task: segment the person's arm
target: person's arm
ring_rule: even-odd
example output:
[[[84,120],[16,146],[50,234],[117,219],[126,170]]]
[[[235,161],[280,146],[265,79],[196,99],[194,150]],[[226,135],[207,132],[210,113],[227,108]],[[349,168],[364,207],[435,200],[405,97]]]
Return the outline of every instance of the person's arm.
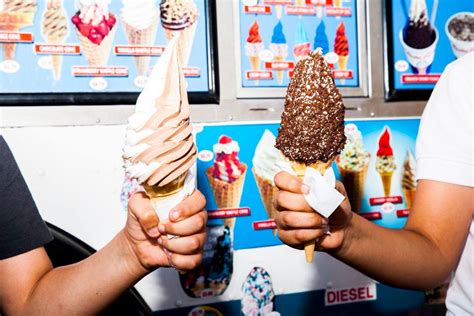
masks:
[[[194,269],[200,262],[202,257],[202,249],[206,236],[205,226],[207,214],[203,209],[205,200],[201,193],[197,191],[178,206],[170,216],[170,222],[159,223],[156,214],[149,201],[143,193],[134,194],[129,204],[129,214],[126,227],[106,246],[90,257],[78,263],[54,269],[44,249],[40,248],[0,261],[0,310],[9,315],[58,315],[67,314],[90,315],[98,313],[143,276],[160,266],[172,266],[180,270]],[[163,234],[170,233],[181,237],[170,240]],[[158,226],[162,232],[158,232]]]
[[[286,173],[280,173],[275,177],[276,185],[280,188],[275,201],[278,212],[276,219],[280,239],[289,245],[301,249],[306,242],[320,238],[317,247],[375,279],[393,286],[418,289],[428,289],[443,283],[454,268],[462,252],[474,211],[473,188],[469,187],[428,180],[419,181],[414,203],[409,219],[404,229],[399,230],[380,227],[351,212],[350,205],[346,199],[329,219],[330,235],[323,235],[327,226],[322,217],[312,210],[301,194],[305,189],[297,178]],[[343,185],[338,182],[338,189],[344,193]]]

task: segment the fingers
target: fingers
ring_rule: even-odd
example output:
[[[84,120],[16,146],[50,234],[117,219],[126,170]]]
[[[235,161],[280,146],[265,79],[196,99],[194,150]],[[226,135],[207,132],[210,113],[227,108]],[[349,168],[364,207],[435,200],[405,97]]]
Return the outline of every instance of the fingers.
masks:
[[[273,202],[275,207],[278,211],[282,211],[289,210],[299,212],[314,212],[312,208],[308,205],[303,195],[290,192],[286,191],[278,191],[276,194]]]
[[[283,211],[276,214],[275,218],[278,228],[283,230],[302,229],[326,229],[328,224],[327,219],[321,216],[314,212],[308,213],[287,211]]]
[[[309,229],[287,230],[282,230],[278,229],[278,237],[286,244],[290,246],[298,249],[302,249],[307,242],[313,241],[322,236],[326,233],[326,229]]]
[[[159,224],[159,230],[161,234],[169,234],[179,236],[187,236],[195,234],[201,232],[206,227],[207,219],[207,212],[202,210],[202,207],[200,212],[188,218],[186,218],[178,222],[163,222]]]
[[[159,237],[160,234],[158,228],[159,220],[157,215],[153,207],[145,193],[141,192],[135,194],[130,198],[128,206],[129,214],[133,217],[137,219],[145,233],[150,237],[155,238]]]
[[[290,174],[286,172],[280,172],[274,177],[275,185],[281,190],[288,191],[293,193],[300,194],[305,194],[309,192],[309,188],[305,185],[303,185],[301,180],[296,176]]]
[[[171,222],[178,222],[189,217],[190,217],[204,209],[206,201],[205,198],[201,192],[197,190],[195,190],[192,195],[188,197],[171,211],[169,217]]]
[[[162,246],[168,251],[172,253],[183,255],[190,255],[202,253],[202,249],[206,239],[207,234],[204,229],[201,233],[186,237],[174,238],[169,238],[165,236],[161,236],[158,240],[158,244]]]
[[[180,271],[191,270],[195,269],[196,268],[201,264],[202,260],[202,255],[200,254],[190,255],[170,254],[168,258],[171,266]]]

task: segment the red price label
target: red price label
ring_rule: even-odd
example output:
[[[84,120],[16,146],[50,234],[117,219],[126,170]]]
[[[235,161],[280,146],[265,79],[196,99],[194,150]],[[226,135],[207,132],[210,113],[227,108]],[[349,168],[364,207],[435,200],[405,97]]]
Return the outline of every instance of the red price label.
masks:
[[[388,202],[389,203],[398,204],[402,203],[402,196],[392,196],[388,197],[382,197],[370,198],[369,200],[369,204],[372,205],[380,205]]]
[[[336,79],[349,79],[353,78],[353,71],[351,70],[333,70],[333,77]]]
[[[348,17],[352,16],[352,12],[350,8],[343,8],[327,7],[326,10],[326,15],[329,16],[337,16]]]
[[[264,14],[266,15],[271,14],[271,7],[269,6],[262,6],[256,5],[258,6],[244,6],[244,12],[250,14]]]
[[[261,221],[257,221],[253,223],[253,229],[256,230],[275,229],[277,228],[275,221],[272,218],[271,220]]]
[[[407,84],[436,84],[440,77],[440,74],[415,75],[405,74],[401,76],[401,79],[402,83]]]
[[[316,8],[312,6],[300,6],[288,5],[290,6],[286,6],[286,13],[289,15],[316,15]]]
[[[244,208],[231,208],[227,209],[211,210],[208,211],[208,218],[212,219],[221,218],[237,217],[244,216],[250,216],[250,208],[246,207],[242,207]]]
[[[397,210],[397,217],[408,217],[410,213],[410,210],[409,209],[405,209],[403,210]]]
[[[271,71],[247,71],[246,74],[247,79],[250,80],[271,80],[273,79],[273,75]]]
[[[8,42],[25,43],[29,43],[33,42],[33,35],[34,34],[30,33],[10,32],[0,31],[0,42]]]
[[[124,77],[128,76],[128,67],[117,67],[113,66],[109,67],[75,66],[72,69],[73,76],[78,77]]]
[[[363,213],[359,213],[359,215],[369,220],[377,220],[382,218],[382,216],[381,212],[367,212]]]
[[[58,55],[79,55],[81,52],[81,47],[78,45],[66,45],[44,44],[35,44],[35,50],[36,54]]]
[[[114,50],[115,54],[121,56],[121,55],[138,56],[161,56],[164,51],[165,47],[163,46],[139,46],[125,45],[121,45],[119,46],[114,46]]]
[[[265,62],[265,67],[266,69],[279,70],[284,70],[293,69],[294,67],[294,62],[290,61],[272,61],[268,62]]]

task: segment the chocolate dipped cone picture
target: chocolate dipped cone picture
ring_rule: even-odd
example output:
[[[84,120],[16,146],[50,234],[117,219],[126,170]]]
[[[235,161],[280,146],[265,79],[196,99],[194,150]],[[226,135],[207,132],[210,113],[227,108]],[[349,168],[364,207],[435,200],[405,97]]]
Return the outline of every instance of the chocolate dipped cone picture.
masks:
[[[414,156],[408,148],[405,160],[403,166],[402,178],[401,182],[402,190],[405,200],[405,204],[407,209],[411,209],[412,207],[414,196],[416,189],[416,164]]]
[[[361,134],[356,125],[351,123],[345,127],[345,133],[347,140],[345,146],[340,155],[336,158],[336,162],[340,176],[340,180],[344,185],[353,211],[360,212],[366,179],[370,158],[370,153],[365,150]]]
[[[296,174],[302,179],[307,167],[315,168],[323,175],[327,168],[331,167],[332,162],[344,147],[346,139],[344,132],[344,122],[345,108],[342,100],[342,96],[335,85],[331,70],[327,64],[320,50],[315,51],[298,62],[288,88],[285,100],[284,111],[282,115],[281,123],[275,145],[290,162]],[[312,262],[314,254],[315,242],[311,241],[305,247],[306,261]]]

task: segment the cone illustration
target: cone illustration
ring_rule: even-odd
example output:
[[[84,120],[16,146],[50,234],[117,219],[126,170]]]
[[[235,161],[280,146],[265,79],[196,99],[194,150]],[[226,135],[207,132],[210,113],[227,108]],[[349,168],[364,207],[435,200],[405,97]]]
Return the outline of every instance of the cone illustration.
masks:
[[[316,11],[318,18],[321,18],[323,14],[323,6],[317,6],[316,9]]]
[[[407,209],[411,209],[413,204],[413,201],[416,189],[407,189],[403,188],[402,190],[405,197],[405,202]]]
[[[346,70],[347,68],[347,64],[349,56],[348,55],[346,56],[339,56],[338,59],[338,66],[339,70]],[[342,85],[343,84],[345,83],[345,79],[341,78],[343,79],[340,79]]]
[[[318,161],[308,166],[304,164],[295,162],[291,162],[292,168],[293,170],[300,179],[303,180],[307,167],[310,167],[318,171],[323,177],[327,169],[331,167],[333,161],[331,160],[327,162]],[[316,241],[312,241],[305,244],[304,248],[305,252],[306,260],[309,263],[313,261],[314,257],[315,245]]]
[[[181,60],[184,67],[188,66],[189,61],[196,31],[197,25],[197,20],[192,25],[182,30],[176,31],[165,29],[165,35],[168,40],[171,40],[176,34],[178,31],[180,34],[180,36],[178,44],[180,52]]]
[[[284,71],[282,70],[277,70],[276,72],[278,84],[282,85],[281,84],[283,83]],[[285,57],[280,55],[274,57],[274,61],[284,61],[285,59]]]
[[[357,212],[361,211],[362,200],[363,196],[367,173],[369,164],[365,164],[362,170],[358,171],[345,169],[339,165],[339,157],[337,157],[336,162],[340,175],[341,181],[344,185],[353,211]]]
[[[218,209],[235,208],[239,208],[244,184],[247,169],[247,165],[243,164],[245,169],[244,171],[238,179],[231,183],[220,180],[213,177],[214,166],[211,166],[206,172]],[[227,225],[232,233],[235,225],[235,217],[233,218],[224,218],[223,220],[226,227]]]
[[[334,0],[334,6],[337,8],[341,8],[342,6],[342,1],[344,0]]]
[[[392,177],[393,173],[389,172],[385,173],[380,173],[380,176],[382,181],[384,193],[385,196],[390,196],[391,190]]]
[[[28,26],[33,25],[34,13],[8,12],[0,12],[0,16],[2,21],[0,23],[0,31],[11,32],[17,32],[21,29]],[[2,43],[4,54],[4,60],[14,60],[17,43]]]
[[[113,27],[108,34],[99,45],[92,42],[78,31],[77,34],[81,44],[83,54],[84,54],[88,62],[89,66],[100,67],[107,66],[112,46],[113,41],[115,36],[116,28],[117,27]]]
[[[126,35],[129,44],[135,46],[153,46],[155,42],[158,24],[159,20],[158,14],[147,28],[143,29],[138,29],[128,24],[122,18],[122,22]],[[139,76],[145,76],[149,68],[151,57],[149,56],[134,56],[134,60]]]
[[[260,70],[260,60],[259,56],[249,56],[249,59],[252,71],[253,70]]]
[[[276,209],[274,208],[273,201],[275,195],[278,191],[277,187],[267,180],[261,177],[256,173],[254,168],[251,169],[255,178],[260,195],[269,219],[274,219],[276,214]],[[273,230],[274,234],[276,233],[276,230]]]

